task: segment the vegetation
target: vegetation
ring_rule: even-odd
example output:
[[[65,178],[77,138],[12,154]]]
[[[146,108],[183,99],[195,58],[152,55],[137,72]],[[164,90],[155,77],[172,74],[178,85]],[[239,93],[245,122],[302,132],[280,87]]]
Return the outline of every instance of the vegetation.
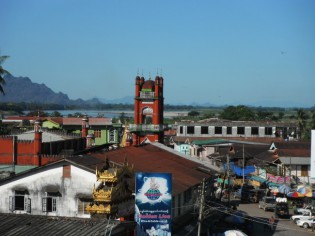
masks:
[[[3,87],[3,86],[5,83],[5,81],[4,76],[6,75],[10,75],[10,73],[2,67],[2,63],[8,58],[10,57],[8,56],[0,56],[0,92],[3,94],[5,94]]]
[[[262,107],[250,107],[242,105],[237,106],[217,107],[204,107],[165,105],[164,108],[165,111],[187,111],[186,115],[180,116],[180,115],[169,118],[165,117],[164,120],[164,124],[173,124],[178,121],[188,120],[193,121],[198,121],[213,118],[218,118],[227,120],[242,121],[290,121],[297,122],[299,129],[299,136],[304,140],[310,140],[311,136],[311,130],[315,128],[315,107],[302,109],[300,108],[280,108],[274,107],[270,108]],[[24,103],[0,103],[0,109],[2,113],[14,115],[18,114],[23,115],[23,111],[30,111],[24,115],[31,116],[41,116],[62,117],[61,110],[74,110],[78,109],[82,110],[98,110],[102,111],[111,110],[119,110],[132,111],[134,106],[131,104],[103,104],[80,106],[69,106],[54,104]],[[133,119],[129,117],[123,112],[117,117],[113,118],[113,122],[129,123],[133,123]],[[73,114],[69,114],[68,117],[82,117],[84,113],[76,112]],[[2,133],[6,133],[3,126],[2,128]],[[104,116],[100,113],[99,118]],[[48,110],[53,111],[48,113]]]

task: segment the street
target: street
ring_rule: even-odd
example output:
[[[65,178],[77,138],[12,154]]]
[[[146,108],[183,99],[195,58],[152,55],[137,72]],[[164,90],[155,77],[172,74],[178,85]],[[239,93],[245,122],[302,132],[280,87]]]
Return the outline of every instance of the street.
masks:
[[[270,217],[274,216],[274,212],[270,211],[266,211],[258,208],[258,203],[254,203],[244,204],[239,202],[239,200],[231,200],[231,203],[238,204],[236,211],[232,211],[231,215],[241,215],[241,213],[245,213],[246,221],[249,222],[253,222],[251,233],[246,233],[250,236],[311,236],[311,235],[315,236],[315,232],[312,232],[312,228],[305,229],[302,227],[297,226],[294,222],[289,219],[275,219],[275,226],[273,231],[266,227],[266,223],[268,223]],[[236,229],[233,225],[225,224],[223,223],[222,216],[224,214],[228,214],[225,207],[219,202],[214,202],[210,200],[207,203],[204,212],[205,219],[203,220],[201,234],[203,236],[215,236],[220,234],[214,232],[223,232],[232,229]],[[177,232],[173,235],[182,236],[192,236],[197,235],[198,224],[196,217],[198,213],[196,211],[194,219],[191,220],[189,224],[183,227]],[[238,230],[241,227],[248,229],[249,224],[239,225]],[[292,215],[292,210],[290,210],[290,215]]]
[[[254,223],[253,231],[253,235],[262,236],[267,236],[271,235],[276,236],[300,236],[315,235],[315,232],[312,232],[310,228],[309,229],[305,229],[296,225],[289,219],[276,219],[275,224],[276,224],[275,228],[276,229],[272,232],[265,230],[264,229],[264,225],[260,222],[264,221],[268,221],[268,220],[274,213],[270,211],[266,211],[266,212],[263,210],[258,208],[258,204],[256,203],[253,203],[249,204],[239,204],[238,208],[237,209],[241,211],[247,212],[249,216],[253,217]]]

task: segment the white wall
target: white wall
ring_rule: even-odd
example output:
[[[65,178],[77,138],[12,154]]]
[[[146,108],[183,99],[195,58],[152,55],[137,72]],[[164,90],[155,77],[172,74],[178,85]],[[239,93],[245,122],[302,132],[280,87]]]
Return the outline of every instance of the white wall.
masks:
[[[1,186],[0,187],[0,213],[9,213],[9,197],[15,195],[15,189],[19,190],[24,189],[28,190],[29,196],[28,196],[31,200],[31,214],[38,215],[49,215],[73,217],[90,217],[86,215],[78,215],[78,194],[83,195],[92,196],[93,187],[96,182],[96,178],[95,173],[91,173],[71,165],[71,178],[63,178],[63,167],[58,167],[28,176],[24,178],[13,181]],[[47,187],[52,188],[58,188],[61,195],[57,200],[57,209],[56,213],[50,213],[42,212],[42,198],[46,196]],[[16,212],[14,213],[24,213],[26,212]]]

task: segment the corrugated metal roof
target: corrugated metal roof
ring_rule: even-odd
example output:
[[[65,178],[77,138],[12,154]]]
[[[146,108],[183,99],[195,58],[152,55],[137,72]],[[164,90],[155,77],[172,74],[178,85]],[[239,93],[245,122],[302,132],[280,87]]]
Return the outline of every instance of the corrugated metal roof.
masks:
[[[203,178],[207,178],[211,175],[200,170],[205,169],[205,165],[192,161],[177,154],[166,150],[151,144],[145,144],[147,145],[136,147],[128,147],[102,153],[90,154],[95,157],[104,160],[107,158],[111,161],[116,163],[123,164],[126,158],[129,165],[133,165],[136,172],[147,172],[170,173],[172,174],[173,186],[173,196],[183,192],[193,186],[198,185],[202,182]],[[210,173],[210,168],[208,168],[208,169]]]
[[[309,165],[311,164],[311,160],[310,157],[281,157],[279,158],[282,163],[286,165]]]
[[[196,140],[192,141],[192,144],[199,145],[212,145],[225,143],[229,143],[229,141],[222,139],[210,139],[206,140]]]
[[[62,136],[55,134],[47,132],[43,131],[45,132],[42,132],[42,141],[43,143],[48,142],[61,141],[67,139]],[[34,131],[29,131],[31,132],[27,132],[17,135],[18,140],[34,140]]]
[[[111,125],[112,123],[111,119],[110,118],[98,117],[95,118],[91,117],[88,122],[90,126],[91,125]],[[82,118],[63,118],[63,125],[82,125]]]
[[[41,235],[49,236],[62,235],[68,235],[85,236],[90,235],[99,236],[104,235],[106,228],[108,228],[107,232],[109,232],[110,228],[113,227],[111,235],[122,235],[122,234],[126,228],[133,228],[133,223],[122,223],[118,221],[110,221],[110,225],[107,220],[103,218],[95,219],[88,219],[57,217],[38,216],[34,215],[20,214],[0,214],[0,231],[2,236],[18,236]]]

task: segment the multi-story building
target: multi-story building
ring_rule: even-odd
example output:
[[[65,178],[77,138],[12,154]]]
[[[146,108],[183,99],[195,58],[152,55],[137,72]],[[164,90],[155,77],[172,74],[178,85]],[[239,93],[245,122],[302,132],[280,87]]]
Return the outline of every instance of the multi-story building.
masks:
[[[250,138],[261,138],[280,137],[284,139],[291,139],[298,138],[298,126],[296,123],[284,122],[273,122],[269,121],[265,122],[259,121],[230,121],[215,119],[211,119],[201,122],[192,122],[188,121],[184,122],[176,122],[177,130],[176,137],[192,137],[207,138],[211,137],[220,138],[233,138],[237,137]]]

